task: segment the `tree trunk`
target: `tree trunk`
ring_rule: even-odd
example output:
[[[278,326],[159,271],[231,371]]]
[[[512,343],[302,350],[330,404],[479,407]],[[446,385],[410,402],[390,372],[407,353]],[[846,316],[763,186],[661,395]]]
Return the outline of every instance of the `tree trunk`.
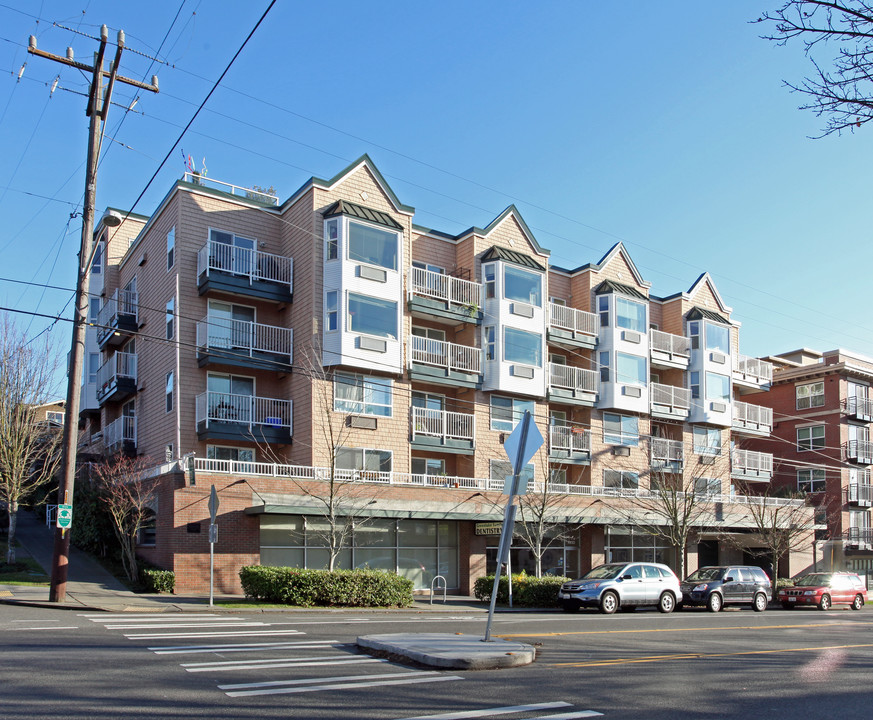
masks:
[[[6,563],[12,566],[16,561],[16,555],[14,543],[17,520],[18,503],[14,501],[10,501],[8,508],[9,519],[8,522],[8,545],[6,557]]]

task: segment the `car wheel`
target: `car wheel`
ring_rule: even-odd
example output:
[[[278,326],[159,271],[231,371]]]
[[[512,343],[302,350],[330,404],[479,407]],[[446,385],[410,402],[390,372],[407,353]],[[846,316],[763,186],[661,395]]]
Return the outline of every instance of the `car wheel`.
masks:
[[[788,610],[792,609],[796,606],[795,605],[787,602],[782,602],[781,605],[783,609]]]
[[[757,593],[754,598],[753,605],[753,609],[757,612],[764,612],[767,608],[768,602],[765,593]]]
[[[831,599],[829,595],[825,594],[822,596],[818,606],[820,610],[825,611],[829,610],[831,606]]]
[[[865,604],[864,601],[863,596],[859,594],[860,595],[856,595],[850,607],[854,610],[861,610]]]
[[[600,603],[600,612],[604,614],[611,614],[615,613],[619,606],[618,596],[614,592],[608,591],[603,594]]]
[[[717,593],[711,593],[707,601],[707,606],[709,611],[715,613],[719,612],[722,608],[722,600],[721,596]]]
[[[662,613],[669,613],[673,611],[676,605],[675,598],[671,592],[665,592],[659,597],[658,610]]]

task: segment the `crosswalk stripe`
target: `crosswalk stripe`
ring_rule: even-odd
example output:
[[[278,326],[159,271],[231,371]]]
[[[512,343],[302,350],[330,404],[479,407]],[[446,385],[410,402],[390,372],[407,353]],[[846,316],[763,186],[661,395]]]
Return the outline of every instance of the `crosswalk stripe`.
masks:
[[[586,718],[603,716],[603,713],[588,710],[586,711],[582,711],[567,713],[553,714],[553,715],[525,718],[520,720],[576,720],[582,718]]]
[[[242,631],[187,633],[157,633],[129,634],[125,633],[125,637],[129,639],[172,639],[222,637],[242,637],[288,635],[299,635],[304,634],[298,630],[264,630],[262,631]]]
[[[437,671],[407,671],[403,672],[388,673],[376,675],[371,674],[351,676],[340,676],[329,680],[324,678],[291,680],[268,681],[222,685],[217,686],[222,690],[237,690],[257,688],[263,688],[279,686],[290,686],[306,684],[315,681],[326,682],[331,681],[338,682],[361,681],[375,678],[387,678],[421,676],[431,676],[439,674]]]
[[[303,659],[287,662],[277,662],[273,664],[255,665],[250,665],[243,663],[231,666],[202,668],[186,668],[186,672],[207,672],[251,670],[257,670],[281,668],[288,668],[317,667],[343,665],[379,663],[387,663],[389,660],[366,657],[356,657],[330,661],[312,660],[308,661]]]
[[[296,657],[290,657],[254,660],[211,661],[210,662],[182,663],[179,665],[186,668],[213,667],[244,664],[249,665],[264,664],[276,662],[290,662],[308,660],[324,660],[345,659],[350,656],[347,654],[337,655],[328,655],[315,658],[309,657],[304,658]]]
[[[401,720],[465,720],[487,716],[508,714],[562,708],[570,707],[571,703],[560,701],[498,707],[476,710],[442,713],[404,718]],[[554,720],[555,716],[548,716],[549,720]]]
[[[258,621],[247,622],[225,623],[218,624],[210,622],[198,623],[185,623],[154,625],[143,625],[139,624],[123,625],[107,625],[105,629],[112,630],[145,629],[195,628],[213,628],[236,627],[266,627],[272,624]]]
[[[251,652],[263,650],[282,650],[298,648],[303,649],[315,649],[319,648],[351,646],[351,644],[337,641],[301,641],[297,642],[253,643],[180,646],[155,646],[146,648],[158,654],[190,654],[224,652]]]
[[[288,688],[289,687],[225,693],[230,697],[241,697],[262,695],[293,694],[326,690],[332,691],[344,689],[358,689],[374,687],[439,682],[454,680],[463,680],[461,676],[442,675],[437,677],[415,678],[392,680],[363,682],[340,684],[330,684]]]
[[[80,617],[84,617],[95,623],[118,620],[122,619],[127,620],[140,620],[145,621],[152,620],[160,622],[170,621],[174,619],[185,620],[193,618],[196,619],[211,618],[220,619],[226,618],[235,620],[236,616],[221,616],[214,613],[176,613],[154,612],[146,614],[124,613],[79,614]]]

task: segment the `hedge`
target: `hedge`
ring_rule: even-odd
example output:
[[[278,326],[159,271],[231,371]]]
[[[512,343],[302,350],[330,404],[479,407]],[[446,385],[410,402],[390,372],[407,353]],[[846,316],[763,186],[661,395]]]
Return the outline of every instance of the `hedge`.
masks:
[[[175,582],[175,576],[173,571],[163,570],[151,568],[143,568],[141,571],[141,580],[147,591],[152,592],[158,592],[173,593]]]
[[[559,607],[558,594],[561,585],[569,579],[565,577],[545,576],[539,578],[523,573],[512,575],[513,605],[521,607]],[[490,602],[494,581],[494,575],[488,575],[477,579],[474,585],[474,596],[481,601]],[[507,576],[501,576],[498,587],[497,604],[508,604],[509,583]]]
[[[319,606],[372,607],[407,607],[413,604],[413,581],[390,572],[366,569],[358,570],[320,570],[285,567],[255,566],[244,566],[239,571],[242,587],[246,597],[264,601],[304,607]]]

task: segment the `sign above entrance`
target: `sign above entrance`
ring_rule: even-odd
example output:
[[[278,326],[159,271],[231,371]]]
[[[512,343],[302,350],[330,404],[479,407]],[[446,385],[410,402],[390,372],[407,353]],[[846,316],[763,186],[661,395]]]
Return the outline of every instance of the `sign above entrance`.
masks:
[[[502,526],[502,522],[476,522],[474,528],[474,534],[478,536],[481,535],[500,535]]]

